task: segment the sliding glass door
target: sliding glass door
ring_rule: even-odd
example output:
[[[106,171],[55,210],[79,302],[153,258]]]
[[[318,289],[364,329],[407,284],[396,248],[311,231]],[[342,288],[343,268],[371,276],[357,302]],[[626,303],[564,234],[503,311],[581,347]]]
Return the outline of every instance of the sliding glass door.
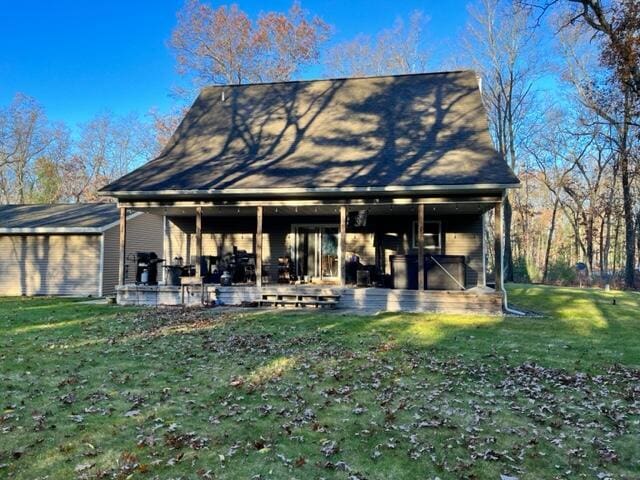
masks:
[[[339,230],[337,226],[335,227],[321,227],[320,232],[320,277],[327,279],[334,279],[338,278],[339,272]]]
[[[337,225],[294,225],[293,229],[294,239],[294,259],[296,266],[296,271],[299,278],[310,280],[314,279],[333,280],[337,279],[339,274],[339,230]]]

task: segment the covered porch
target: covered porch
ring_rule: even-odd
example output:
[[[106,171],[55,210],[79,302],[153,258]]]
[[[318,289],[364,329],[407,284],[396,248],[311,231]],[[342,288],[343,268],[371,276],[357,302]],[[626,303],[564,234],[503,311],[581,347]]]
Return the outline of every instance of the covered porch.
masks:
[[[164,248],[161,254],[166,266],[182,264],[181,275],[176,283],[165,268],[158,285],[121,284],[118,289],[118,303],[162,305],[213,303],[231,305],[260,305],[306,307],[329,307],[386,311],[475,311],[485,313],[500,313],[502,308],[502,270],[500,260],[493,267],[494,283],[488,282],[487,247],[484,236],[486,215],[494,210],[494,259],[502,257],[502,196],[497,194],[484,196],[365,198],[225,201],[121,202],[121,239],[126,237],[126,210],[144,211],[164,217]],[[127,260],[132,255],[121,246],[121,280],[128,269]]]

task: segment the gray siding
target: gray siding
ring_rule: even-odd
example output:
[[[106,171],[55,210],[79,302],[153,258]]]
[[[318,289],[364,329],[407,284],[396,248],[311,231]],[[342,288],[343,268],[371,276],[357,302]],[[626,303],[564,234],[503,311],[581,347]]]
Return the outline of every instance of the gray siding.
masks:
[[[127,273],[126,282],[132,284],[135,280],[135,261],[130,255],[140,251],[154,251],[159,257],[163,257],[163,217],[151,214],[144,213],[127,220],[126,263],[126,269]],[[115,287],[118,283],[119,259],[119,225],[115,225],[104,233],[104,259],[103,282],[103,295],[110,295],[115,293]],[[162,278],[163,269],[159,269],[159,278]]]
[[[462,215],[449,217],[443,220],[444,239],[445,251],[446,255],[461,255],[465,256],[466,262],[466,287],[474,287],[482,284],[483,280],[482,269],[483,271],[483,225],[482,214],[477,215]]]
[[[416,254],[412,239],[412,227],[416,217],[405,215],[392,216],[370,216],[366,228],[354,228],[347,232],[345,258],[354,254],[359,256],[362,263],[368,265],[377,265],[386,273],[390,273],[389,256],[399,254]],[[476,215],[427,216],[426,221],[441,221],[441,253],[449,255],[465,255],[467,266],[466,287],[474,287],[482,283],[483,254],[482,235],[483,226],[481,213]],[[232,250],[233,246],[253,252],[254,244],[255,219],[248,217],[204,217],[203,222],[203,254],[208,255],[219,255]],[[328,224],[337,223],[337,218],[300,216],[296,217],[279,217],[265,218],[263,244],[265,265],[276,263],[278,257],[292,254],[292,224]],[[167,223],[167,235],[166,256],[168,260],[180,255],[186,261],[195,255],[195,220],[190,217],[171,217]]]
[[[483,280],[482,272],[483,266],[483,223],[481,214],[469,215],[427,216],[424,221],[441,221],[441,253],[448,255],[460,255],[465,257],[467,267],[465,285],[468,289],[481,284]],[[385,273],[390,273],[389,256],[396,254],[417,254],[416,250],[413,246],[412,229],[415,218],[407,216],[388,217],[384,226],[380,225],[376,227],[378,231],[380,248],[380,263]]]
[[[252,253],[254,249],[254,234],[248,231],[233,232],[221,225],[219,228],[226,231],[215,233],[208,232],[203,228],[202,242],[203,253],[206,255],[222,255],[223,253],[232,251],[234,245],[238,248]],[[182,257],[185,263],[191,263],[192,258],[195,257],[195,236],[187,223],[187,219],[178,220],[174,219],[167,222],[167,244],[166,249],[167,259],[171,260],[176,257]],[[265,242],[263,246],[265,252],[269,250],[269,242],[265,237]],[[181,229],[184,228],[186,232]]]
[[[345,258],[349,258],[354,254],[360,258],[361,263],[368,265],[375,265],[376,261],[375,236],[375,233],[371,232],[355,233],[347,232],[346,239],[346,253]]]
[[[215,219],[207,218],[203,219],[203,254],[218,256],[231,251],[235,245],[238,249],[254,252],[255,248],[255,219],[241,218],[216,217]],[[166,237],[166,254],[168,261],[178,256],[182,257],[186,263],[195,255],[195,225],[193,219],[186,217],[174,217],[168,219]],[[263,233],[263,264],[277,263],[277,259],[288,254],[290,243],[291,224],[280,221],[272,221],[264,224]]]
[[[0,235],[0,295],[52,295],[95,296],[99,295],[99,269],[101,242],[101,235],[52,235]]]

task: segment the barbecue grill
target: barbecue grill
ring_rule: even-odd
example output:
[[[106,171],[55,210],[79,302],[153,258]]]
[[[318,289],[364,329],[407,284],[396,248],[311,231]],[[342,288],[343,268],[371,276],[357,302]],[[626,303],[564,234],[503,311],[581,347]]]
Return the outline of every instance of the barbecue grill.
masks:
[[[165,261],[159,258],[158,257],[155,252],[136,252],[135,256],[136,266],[136,284],[157,285],[158,264]]]

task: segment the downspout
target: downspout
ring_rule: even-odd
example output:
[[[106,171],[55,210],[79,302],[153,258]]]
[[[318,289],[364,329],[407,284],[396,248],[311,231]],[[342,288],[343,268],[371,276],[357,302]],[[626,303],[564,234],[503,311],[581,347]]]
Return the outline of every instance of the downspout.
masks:
[[[508,297],[506,289],[504,287],[504,276],[503,274],[499,288],[499,289],[503,296],[503,308],[505,312],[512,315],[521,316],[526,316],[525,313],[515,309],[510,308],[508,305]],[[501,240],[501,249],[500,261],[502,267],[504,266],[504,236],[505,234],[503,229]],[[504,272],[504,268],[500,268],[502,272]],[[503,210],[501,213],[504,214]],[[495,286],[498,288],[498,285]]]
[[[507,297],[507,293],[503,286],[502,285],[501,290],[501,291],[503,295],[503,308],[506,313],[517,316],[526,316],[526,313],[523,312],[515,309],[510,308],[508,305]]]

